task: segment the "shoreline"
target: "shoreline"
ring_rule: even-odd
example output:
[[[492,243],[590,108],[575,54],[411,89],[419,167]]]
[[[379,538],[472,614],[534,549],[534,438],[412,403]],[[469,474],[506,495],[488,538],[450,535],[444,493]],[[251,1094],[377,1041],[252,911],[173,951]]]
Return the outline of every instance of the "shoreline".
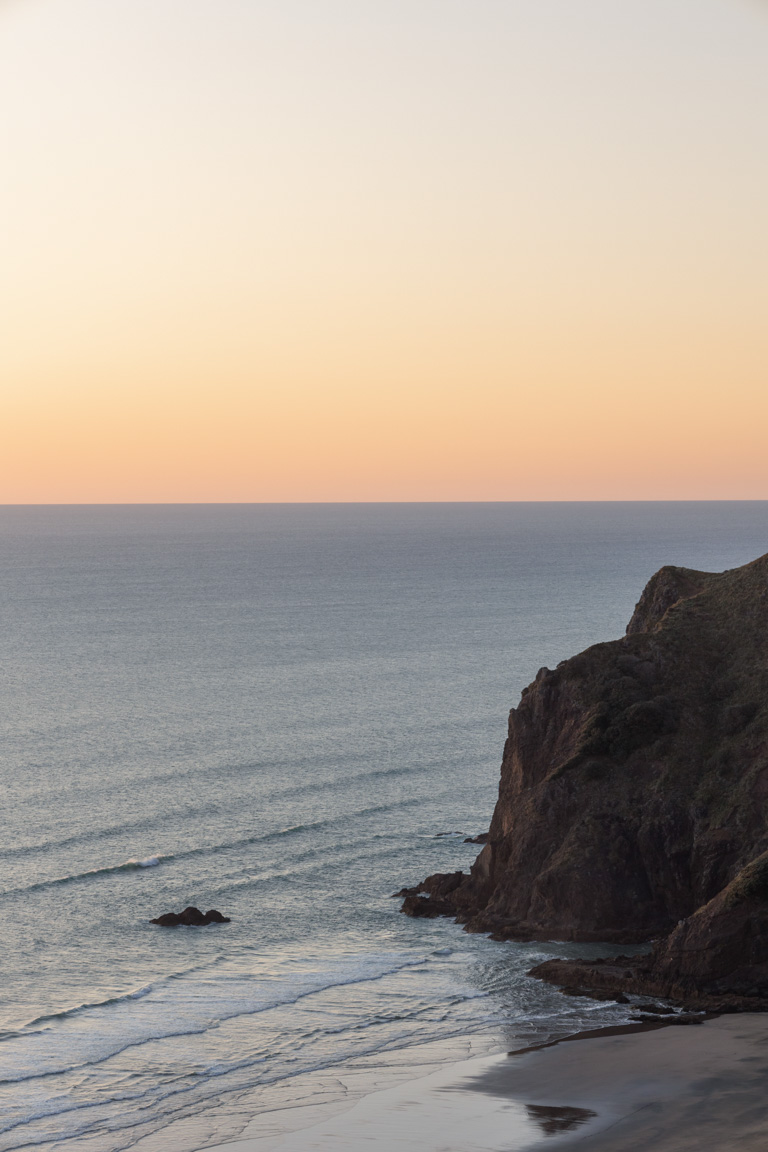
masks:
[[[231,1152],[244,1147],[266,1149],[276,1146],[280,1139],[341,1118],[364,1101],[377,1099],[384,1093],[427,1082],[432,1076],[444,1076],[447,1083],[452,1083],[459,1068],[475,1071],[483,1060],[505,1058],[506,1048],[498,1033],[478,1033],[465,1036],[428,1041],[393,1050],[361,1055],[330,1066],[308,1071],[271,1085],[260,1085],[237,1092],[197,1113],[174,1120],[131,1145],[131,1152]]]
[[[372,1152],[516,1152],[547,1147],[605,1152],[700,1152],[763,1152],[768,1145],[768,1105],[764,1096],[768,1076],[768,1015],[756,1013],[710,1017],[693,1027],[659,1020],[585,1032],[507,1053],[476,1055],[428,1070],[428,1063],[409,1071],[405,1052],[399,1082],[383,1086],[372,1068],[345,1101],[286,1101],[286,1106],[244,1121],[242,1111],[238,1131],[214,1142],[203,1117],[186,1121],[186,1132],[165,1129],[135,1146],[138,1152],[202,1152],[359,1152],[363,1148]]]

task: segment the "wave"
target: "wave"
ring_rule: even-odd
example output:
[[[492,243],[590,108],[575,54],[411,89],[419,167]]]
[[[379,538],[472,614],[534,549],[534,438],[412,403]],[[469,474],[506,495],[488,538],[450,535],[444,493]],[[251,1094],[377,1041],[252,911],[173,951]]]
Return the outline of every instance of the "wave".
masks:
[[[165,822],[168,818],[165,814],[161,817],[153,816],[142,820],[112,825],[99,829],[90,828],[87,832],[11,847],[0,848],[0,859],[15,859],[90,843],[95,843],[120,835],[132,834],[150,829]],[[196,812],[186,812],[182,815],[194,815]]]
[[[169,816],[166,812],[129,823],[117,824],[64,837],[9,847],[0,847],[0,859],[15,859],[84,844],[94,843],[121,835],[139,833],[163,825]],[[351,787],[377,779],[416,775],[428,770],[431,765],[402,765],[380,768],[343,777],[330,781],[322,780],[275,790],[264,794],[265,801],[317,792],[330,793],[347,790]],[[186,809],[173,811],[175,820],[210,816],[210,805],[190,805]],[[262,771],[273,770],[282,766],[281,762],[274,764],[242,765],[223,773],[224,777],[235,772],[239,773],[256,769]],[[188,772],[163,776],[162,780],[187,777]],[[147,777],[142,783],[156,782],[157,777]]]
[[[140,859],[133,858],[118,864],[105,866],[46,880],[42,880],[25,886],[0,892],[0,897],[4,897],[41,890],[90,879],[94,877],[126,872],[137,871],[157,867],[161,864],[175,858],[173,854],[163,855],[159,854]]]
[[[148,984],[140,988],[112,997],[99,1001],[87,1002],[55,1012],[41,1015],[25,1024],[21,1028],[4,1032],[0,1038],[4,1040],[13,1037],[28,1036],[46,1030],[39,1026],[58,1021],[69,1019],[89,1010],[103,1008],[140,999],[150,994],[154,989],[154,984]]]
[[[310,822],[291,825],[269,832],[210,845],[202,845],[180,852],[154,855],[141,859],[131,859],[115,865],[107,865],[37,882],[27,885],[0,891],[0,899],[92,879],[98,877],[139,870],[168,862],[193,858],[197,856],[215,855],[239,848],[265,843],[305,832],[342,825],[348,825],[351,820],[363,817],[377,815],[420,804],[419,798],[406,798],[395,802],[370,806],[359,811]]]
[[[203,1034],[227,1020],[242,1016],[251,1016],[292,1005],[330,989],[375,982],[407,969],[421,967],[430,963],[430,956],[401,957],[372,955],[335,965],[336,969],[320,973],[300,973],[287,977],[280,990],[246,975],[220,980],[217,998],[215,985],[205,981],[205,993],[196,1012],[187,999],[183,1017],[163,995],[172,981],[183,979],[185,974],[166,977],[155,983],[103,1001],[82,1004],[38,1017],[19,1030],[4,1035],[0,1044],[0,1055],[7,1058],[7,1068],[0,1073],[0,1085],[46,1078],[82,1068],[95,1066],[126,1050],[153,1041]],[[114,1031],[114,1013],[128,1008],[131,1012],[120,1035]],[[72,1061],[73,1051],[81,1051],[83,1041],[92,1048],[87,1059]],[[69,1027],[64,1033],[56,1025],[76,1026],[79,1017],[87,1018],[75,1036]],[[158,1007],[167,1011],[166,1026],[158,1019]],[[179,1027],[182,1017],[186,1023]]]
[[[138,871],[149,868],[157,867],[162,863],[174,859],[173,854],[162,855],[158,854],[141,859],[133,858],[115,865],[109,865],[45,881],[38,882],[24,890],[31,890],[79,881],[97,876],[123,872]]]
[[[221,877],[207,889],[212,899],[223,898],[228,894],[275,883],[293,884],[298,876],[306,875],[321,862],[327,878],[336,870],[347,870],[357,862],[371,862],[381,859],[392,859],[392,845],[380,850],[372,850],[371,844],[376,839],[389,840],[385,834],[364,839],[348,841],[345,845],[336,844],[314,848],[292,854],[290,866],[279,870],[275,868],[261,873],[243,875],[240,870],[236,875]],[[354,850],[364,844],[364,851]]]
[[[203,845],[175,853],[157,854],[141,859],[133,858],[115,865],[107,865],[36,882],[29,885],[12,888],[0,891],[0,899],[91,879],[95,877],[105,876],[155,867],[167,862],[192,858],[201,855],[214,855],[231,849],[244,847],[310,830],[322,826],[323,820],[313,823],[288,826],[273,832],[212,845]]]
[[[39,1108],[4,1125],[0,1122],[0,1132],[6,1134],[19,1129],[27,1129],[37,1121],[69,1117],[75,1122],[57,1139],[70,1141],[87,1137],[95,1131],[103,1132],[104,1118],[102,1108],[120,1105],[119,1119],[110,1114],[109,1130],[112,1135],[122,1133],[127,1142],[112,1146],[125,1150],[135,1145],[135,1132],[148,1136],[167,1126],[172,1119],[185,1117],[185,1112],[172,1107],[193,1094],[195,1112],[213,1102],[220,1103],[232,1093],[256,1086],[266,1088],[310,1074],[343,1066],[352,1057],[357,1061],[362,1058],[400,1052],[414,1043],[411,1031],[390,1032],[386,1038],[362,1045],[355,1043],[354,1050],[344,1050],[305,1062],[275,1067],[267,1055],[222,1065],[207,1065],[204,1076],[188,1077],[167,1086],[156,1083],[151,1088],[140,1088],[111,1095],[107,1100],[77,1100],[59,1097],[53,1098],[47,1108]],[[459,1022],[451,1028],[427,1028],[418,1042],[420,1046],[435,1041],[468,1036],[466,1022]],[[229,1086],[221,1082],[265,1066],[270,1070],[254,1079],[251,1075]],[[50,1135],[46,1130],[38,1139],[26,1137],[18,1148],[50,1143]],[[345,1029],[318,1030],[329,1037]],[[391,1018],[387,1023],[410,1019],[405,1016]]]
[[[176,1080],[171,1084],[157,1082],[150,1086],[111,1094],[107,1100],[74,1101],[68,1097],[57,1096],[46,1109],[37,1109],[22,1118],[13,1120],[0,1129],[6,1133],[55,1116],[71,1116],[70,1126],[63,1136],[69,1140],[81,1139],[100,1128],[103,1118],[92,1111],[118,1104],[120,1108],[118,1123],[110,1115],[110,1131],[127,1142],[111,1146],[127,1149],[135,1143],[137,1132],[146,1135],[168,1126],[169,1120],[191,1114],[180,1105],[192,1096],[194,1111],[231,1097],[231,1093],[258,1086],[263,1089],[316,1072],[325,1071],[368,1056],[384,1057],[387,1053],[402,1052],[415,1044],[412,1029],[395,1029],[398,1023],[413,1023],[423,1015],[423,1009],[401,1015],[390,1015],[348,1028],[321,1028],[303,1038],[311,1041],[316,1033],[329,1037],[348,1032],[353,1046],[339,1045],[321,1055],[311,1050],[306,1053],[307,1059],[275,1062],[267,1053],[232,1062],[207,1064],[204,1073]],[[438,1040],[457,1039],[485,1033],[488,1027],[500,1024],[503,1018],[495,1014],[480,1019],[458,1017],[446,1025],[445,1019],[425,1021],[416,1041],[418,1048]],[[390,1025],[385,1034],[362,1044],[354,1037],[379,1025]],[[51,1138],[47,1132],[39,1140],[26,1138],[23,1145],[47,1142]],[[526,1036],[528,1042],[553,1034],[547,1030]],[[570,1028],[556,1030],[558,1037],[578,1030],[578,1023]],[[594,1004],[591,1009],[596,1013],[606,1009],[604,1004]],[[466,997],[456,997],[451,1003],[461,1004]],[[606,1022],[619,1023],[615,1013]]]
[[[29,1036],[41,1030],[39,1026],[48,1022],[60,1021],[77,1016],[89,1010],[97,1010],[141,999],[153,992],[157,992],[165,985],[188,978],[202,972],[209,973],[229,958],[223,952],[214,956],[208,956],[203,964],[194,964],[180,970],[170,972],[157,978],[153,982],[125,992],[99,1000],[87,1001],[50,1013],[43,1014],[17,1027],[0,1032],[0,1040]]]
[[[259,1086],[267,1091],[271,1086],[310,1073],[344,1065],[348,1060],[400,1051],[412,1045],[485,1033],[507,1019],[490,997],[489,1010],[479,1014],[461,1006],[477,998],[489,999],[488,993],[466,990],[426,1004],[403,1005],[400,996],[389,1006],[374,1008],[374,1015],[336,1025],[331,1020],[307,1031],[273,1036],[267,1019],[264,1044],[236,1060],[211,1058],[189,1073],[167,1079],[113,1082],[106,1067],[96,1089],[87,1096],[69,1093],[66,1082],[53,1080],[43,1107],[39,1077],[57,1075],[50,1057],[83,1053],[77,1039],[91,1038],[96,1020],[92,1014],[78,1028],[76,1017],[91,1006],[84,1005],[71,1010],[76,1031],[51,1028],[47,1036],[55,1051],[37,1048],[27,1059],[31,1075],[13,1077],[18,1105],[0,1123],[6,1139],[15,1131],[8,1148],[50,1141],[49,1120],[62,1117],[56,1134],[62,1143],[83,1141],[107,1122],[115,1142],[110,1149],[131,1147],[137,1137],[166,1126],[172,1118],[184,1116],[229,1098],[231,1093]],[[308,987],[279,990],[292,996],[278,996],[254,1011],[267,1011],[341,985],[378,980],[403,968],[429,963],[429,956],[391,954],[352,957],[324,972],[294,973],[295,977],[313,982]],[[615,1006],[608,1017],[604,1003],[570,1005],[573,1024],[555,1028],[559,1035],[583,1028],[582,1017],[593,1014],[606,1023],[624,1022],[626,1010]],[[121,1003],[133,999],[138,1011],[157,988],[138,989],[95,1007],[132,1013],[134,1005]],[[551,1025],[562,1018],[560,1012],[527,1014],[529,1027],[533,1027],[532,1040],[550,1036]],[[69,1064],[59,1070],[64,1074],[100,1064],[117,1052],[105,1052],[101,1058]],[[205,1032],[208,1027],[187,1028],[182,1031],[146,1036],[148,1041]],[[136,1036],[118,1052],[146,1042]],[[171,1004],[165,1020],[179,1022]],[[38,1035],[33,1043],[46,1045],[46,1037]],[[222,991],[231,979],[231,975],[222,981]]]
[[[17,857],[32,856],[42,852],[105,840],[114,836],[145,831],[165,824],[169,814],[165,812],[126,824],[118,824],[63,837],[58,840],[46,840],[33,844],[18,844],[13,848],[0,847],[0,859],[13,859]],[[369,781],[406,775],[411,776],[426,772],[433,765],[422,763],[417,765],[409,764],[378,768],[367,772],[358,772],[332,780],[318,780],[283,788],[277,788],[264,794],[265,801],[289,796],[303,796],[309,793],[331,793],[364,784]],[[257,772],[279,772],[281,767],[295,767],[294,761],[275,760],[264,764],[238,764],[224,768],[213,766],[204,770],[205,775],[215,772],[220,780],[229,776]],[[135,787],[168,781],[189,779],[189,769],[179,772],[141,776],[133,781]],[[210,804],[196,804],[174,812],[174,819],[193,819],[211,815]],[[325,760],[332,765],[340,762],[336,752],[335,756],[320,757],[320,763]],[[92,802],[93,790],[89,788],[88,795]]]
[[[32,884],[1,890],[0,901],[10,896],[22,895],[102,877],[114,876],[119,873],[137,871],[198,856],[213,856],[239,848],[246,848],[306,832],[314,832],[321,828],[332,828],[340,825],[348,826],[350,821],[407,808],[420,804],[419,797],[406,797],[386,804],[374,804],[358,811],[301,824],[293,824],[273,831],[226,841],[216,844],[203,844],[183,851],[160,853],[140,859],[132,858],[119,864],[108,864],[46,880],[38,880]],[[462,833],[445,833],[451,839],[456,839]],[[439,793],[432,798],[437,799],[450,793]]]

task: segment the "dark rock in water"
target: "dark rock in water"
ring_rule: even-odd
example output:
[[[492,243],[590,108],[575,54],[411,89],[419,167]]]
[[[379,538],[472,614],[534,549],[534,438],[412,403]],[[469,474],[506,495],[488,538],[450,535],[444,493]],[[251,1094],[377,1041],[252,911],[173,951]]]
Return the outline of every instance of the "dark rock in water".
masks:
[[[542,669],[511,714],[498,798],[487,841],[468,875],[433,876],[408,891],[405,912],[429,916],[412,901],[433,902],[434,915],[453,915],[471,931],[488,932],[500,939],[655,943],[650,955],[599,964],[552,960],[535,973],[568,987],[723,1003],[768,1001],[768,555],[742,567],[717,575],[666,566],[650,579],[622,640],[595,645],[552,670]]]
[[[230,918],[223,916],[218,910],[212,909],[204,913],[194,906],[189,906],[180,913],[168,913],[151,920],[150,923],[165,927],[192,926],[204,926],[214,923],[230,923]]]
[[[225,916],[216,909],[210,909],[204,913],[204,921],[206,924],[215,923],[227,923],[231,922],[231,918]]]
[[[410,895],[405,898],[401,909],[405,914],[415,918],[435,918],[439,916],[452,916],[452,906],[438,899],[429,899],[419,895]]]
[[[481,845],[487,843],[488,839],[488,833],[482,833],[477,836],[473,837],[468,837],[464,839],[463,843],[479,844]]]

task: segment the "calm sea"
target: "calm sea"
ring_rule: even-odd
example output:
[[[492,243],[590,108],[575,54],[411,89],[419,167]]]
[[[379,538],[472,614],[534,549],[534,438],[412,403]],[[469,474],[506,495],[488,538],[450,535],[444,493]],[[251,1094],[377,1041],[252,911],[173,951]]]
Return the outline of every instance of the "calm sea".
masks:
[[[306,1073],[444,1038],[481,1034],[520,1043],[623,1019],[626,1009],[563,997],[523,975],[532,963],[563,948],[499,943],[467,935],[449,921],[415,922],[400,915],[390,893],[437,870],[467,868],[478,849],[462,840],[486,829],[492,812],[508,710],[537,671],[593,643],[621,635],[645,581],[663,562],[716,570],[741,564],[768,550],[768,503],[634,504],[12,507],[0,509],[2,732],[0,1150],[34,1146],[113,1152],[168,1124],[258,1087],[263,1107]],[[203,929],[162,930],[148,919],[190,904],[221,909],[233,922]]]

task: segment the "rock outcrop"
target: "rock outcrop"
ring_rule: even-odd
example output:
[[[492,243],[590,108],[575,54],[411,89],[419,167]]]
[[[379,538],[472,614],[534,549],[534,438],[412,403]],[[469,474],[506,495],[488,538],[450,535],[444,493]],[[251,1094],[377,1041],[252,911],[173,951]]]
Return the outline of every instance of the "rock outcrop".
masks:
[[[212,923],[231,923],[230,918],[226,917],[216,909],[211,909],[204,913],[194,906],[189,906],[180,913],[167,913],[151,920],[150,923],[164,927],[191,926],[195,927],[208,925]]]
[[[487,842],[468,875],[434,876],[407,892],[403,910],[413,915],[452,914],[471,931],[489,932],[498,938],[636,943],[660,938],[641,976],[651,988],[768,989],[768,555],[740,568],[717,575],[666,566],[650,579],[622,640],[599,644],[550,670],[542,669],[511,713],[498,798]]]
[[[764,853],[740,871],[715,897],[689,917],[679,922],[669,934],[656,941],[650,953],[644,956],[618,957],[601,961],[552,960],[535,968],[532,974],[561,986],[573,993],[649,993],[708,1010],[768,1010],[768,853]]]

